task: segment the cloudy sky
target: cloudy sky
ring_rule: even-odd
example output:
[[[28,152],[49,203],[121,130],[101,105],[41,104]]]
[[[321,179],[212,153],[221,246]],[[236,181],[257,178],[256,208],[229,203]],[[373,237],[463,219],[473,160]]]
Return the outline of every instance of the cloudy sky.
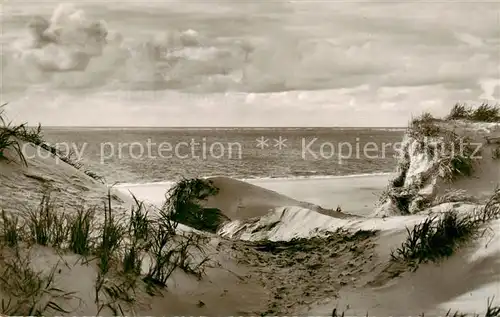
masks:
[[[68,44],[49,49],[19,48],[10,44],[26,39],[26,24],[32,14],[40,14],[49,19],[56,6],[53,2],[37,4],[18,0],[10,0],[4,6],[3,26],[2,101],[9,102],[8,113],[14,120],[65,126],[405,126],[411,116],[427,110],[441,116],[456,102],[496,101],[500,99],[500,2],[428,1],[394,2],[358,1],[354,2],[328,1],[186,1],[98,3],[91,2],[78,5],[88,20],[105,20],[111,40],[121,35],[123,42],[110,40],[101,56],[93,57],[87,69],[76,71],[40,71],[37,63],[58,63],[71,55]]]

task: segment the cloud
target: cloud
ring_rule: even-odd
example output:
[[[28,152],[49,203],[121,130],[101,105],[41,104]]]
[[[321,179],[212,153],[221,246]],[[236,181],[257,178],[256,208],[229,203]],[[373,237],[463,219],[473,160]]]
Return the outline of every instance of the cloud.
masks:
[[[34,81],[20,77],[21,71],[12,69],[4,81],[13,90],[5,92],[4,99],[15,104],[10,110],[22,121],[39,122],[48,125],[153,125],[157,126],[182,125],[340,125],[403,126],[411,114],[427,110],[443,113],[458,100],[477,100],[483,98],[499,98],[499,37],[497,5],[489,3],[439,2],[313,2],[300,0],[292,2],[255,3],[229,2],[151,4],[142,7],[130,1],[117,6],[107,5],[100,13],[124,38],[124,43],[147,41],[144,34],[161,36],[166,30],[196,30],[203,41],[196,47],[180,47],[171,61],[155,60],[148,51],[128,59],[128,50],[106,49],[103,56],[93,60],[86,72],[44,77],[35,83],[45,91],[33,91]],[[7,36],[14,37],[16,24],[7,20]],[[174,78],[170,81],[164,78],[164,74]],[[160,41],[159,46],[169,47]],[[244,59],[246,49],[249,55]]]
[[[484,42],[482,39],[467,33],[455,33],[455,37],[459,40],[467,44],[472,47],[480,47],[484,46]]]

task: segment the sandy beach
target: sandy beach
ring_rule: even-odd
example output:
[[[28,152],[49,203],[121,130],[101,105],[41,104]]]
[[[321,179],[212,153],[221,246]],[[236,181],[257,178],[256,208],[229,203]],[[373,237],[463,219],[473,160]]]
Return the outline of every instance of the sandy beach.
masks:
[[[263,188],[271,190],[299,201],[307,202],[318,205],[326,209],[336,209],[339,205],[344,213],[357,215],[366,215],[373,211],[374,205],[377,201],[378,195],[387,185],[393,174],[382,174],[380,175],[365,175],[324,178],[282,179],[250,179],[245,181]],[[173,185],[171,182],[136,184],[120,184],[115,187],[124,193],[131,192],[139,198],[156,205],[160,204],[164,201],[166,191]]]

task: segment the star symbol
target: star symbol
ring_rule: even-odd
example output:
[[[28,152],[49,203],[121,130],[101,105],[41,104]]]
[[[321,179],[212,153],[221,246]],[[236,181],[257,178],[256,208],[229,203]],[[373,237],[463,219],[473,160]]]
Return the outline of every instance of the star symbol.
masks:
[[[269,147],[268,141],[270,140],[262,136],[260,138],[256,139],[257,143],[257,147],[261,149],[264,149],[265,147]]]
[[[279,137],[278,139],[274,139],[275,145],[274,143],[274,147],[276,147],[280,150],[281,150],[286,147],[288,146],[284,143],[288,140],[286,139],[285,139],[280,136]]]

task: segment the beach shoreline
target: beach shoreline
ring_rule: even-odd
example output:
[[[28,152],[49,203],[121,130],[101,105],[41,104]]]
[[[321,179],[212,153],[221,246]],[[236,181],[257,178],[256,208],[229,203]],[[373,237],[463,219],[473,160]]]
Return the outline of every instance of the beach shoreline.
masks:
[[[384,174],[378,173],[371,175],[348,175],[335,177],[313,178],[267,179],[244,179],[245,182],[276,192],[302,202],[306,202],[320,206],[326,209],[336,209],[339,205],[344,213],[365,216],[372,212],[377,201],[379,193],[387,186],[389,179],[393,176],[393,172]],[[127,194],[130,192],[140,199],[148,202],[154,205],[160,205],[165,199],[165,194],[174,184],[174,182],[162,182],[160,183],[128,184],[119,184],[115,187],[121,192]]]

